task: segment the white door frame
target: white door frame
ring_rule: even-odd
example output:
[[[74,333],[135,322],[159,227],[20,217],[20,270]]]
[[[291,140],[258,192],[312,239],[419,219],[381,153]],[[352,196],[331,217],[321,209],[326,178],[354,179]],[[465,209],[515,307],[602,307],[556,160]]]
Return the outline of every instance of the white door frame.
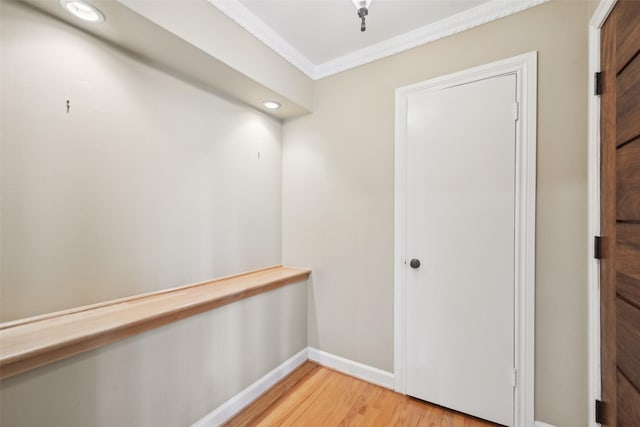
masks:
[[[589,22],[589,52],[588,107],[589,111],[588,126],[588,233],[588,260],[589,340],[588,363],[589,369],[588,400],[588,426],[593,427],[600,425],[595,420],[595,400],[601,398],[601,377],[600,354],[601,347],[600,334],[600,268],[599,261],[595,259],[594,254],[593,237],[600,234],[600,97],[594,94],[595,73],[600,71],[601,28],[616,3],[616,0],[601,0]]]
[[[514,401],[514,427],[530,427],[534,425],[535,289],[535,233],[536,167],[537,81],[537,51],[521,55],[396,89],[395,150],[394,278],[394,353],[395,391],[405,394],[405,316],[406,310],[405,291],[406,256],[405,252],[406,210],[407,121],[407,98],[412,93],[441,89],[507,74],[517,74],[516,94],[519,105],[519,117],[516,123],[515,244],[515,341],[515,358],[514,363],[517,373]]]

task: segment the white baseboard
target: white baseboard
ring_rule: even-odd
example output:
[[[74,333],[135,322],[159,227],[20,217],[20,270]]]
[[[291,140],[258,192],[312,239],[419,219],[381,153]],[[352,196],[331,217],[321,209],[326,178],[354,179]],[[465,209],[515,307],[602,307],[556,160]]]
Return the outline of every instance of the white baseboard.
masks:
[[[307,347],[287,360],[245,389],[227,401],[210,413],[192,425],[192,427],[216,427],[228,421],[270,388],[296,369],[306,361],[310,360],[324,366],[365,381],[393,390],[394,384],[394,377],[393,373],[376,368],[313,348]],[[533,427],[554,427],[556,426],[540,421],[535,421]]]
[[[393,390],[394,386],[394,377],[393,373],[376,368],[357,362],[329,353],[314,348],[308,347],[308,356],[310,360],[324,366],[368,382]]]
[[[393,389],[394,383],[394,377],[392,373],[313,348],[307,347],[281,364],[201,419],[192,425],[192,427],[216,427],[228,421],[270,388],[296,369],[306,361],[310,360],[324,366],[360,379],[386,388]],[[554,427],[543,424],[535,427]]]
[[[226,422],[255,400],[266,391],[308,360],[308,348],[305,348],[275,368],[242,391],[227,401],[210,413],[192,425],[192,427],[216,427]]]

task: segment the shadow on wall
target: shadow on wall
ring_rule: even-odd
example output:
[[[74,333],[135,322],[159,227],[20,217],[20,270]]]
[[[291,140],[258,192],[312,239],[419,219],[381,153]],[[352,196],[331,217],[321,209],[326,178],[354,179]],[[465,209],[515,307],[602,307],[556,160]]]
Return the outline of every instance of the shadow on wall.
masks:
[[[240,106],[133,59],[128,53],[23,4],[3,1],[2,6],[2,124],[1,189],[2,205],[1,314],[4,321],[196,282],[281,263],[281,122],[249,107]],[[70,112],[66,112],[66,100],[70,100]]]
[[[307,281],[279,288],[82,354],[3,380],[0,395],[0,425],[16,427],[38,425],[53,427],[86,426],[136,426],[172,427],[191,425],[240,392],[284,361],[307,347]]]

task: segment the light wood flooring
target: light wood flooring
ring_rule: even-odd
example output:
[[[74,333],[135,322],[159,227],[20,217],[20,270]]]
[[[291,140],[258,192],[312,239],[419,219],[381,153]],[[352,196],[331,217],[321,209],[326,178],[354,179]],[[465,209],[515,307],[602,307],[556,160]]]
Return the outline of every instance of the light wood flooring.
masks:
[[[462,427],[488,427],[494,424],[411,398],[320,366],[311,362],[307,362],[267,392],[225,425],[230,427],[259,426],[320,426],[324,427],[345,426],[381,427],[394,426]]]

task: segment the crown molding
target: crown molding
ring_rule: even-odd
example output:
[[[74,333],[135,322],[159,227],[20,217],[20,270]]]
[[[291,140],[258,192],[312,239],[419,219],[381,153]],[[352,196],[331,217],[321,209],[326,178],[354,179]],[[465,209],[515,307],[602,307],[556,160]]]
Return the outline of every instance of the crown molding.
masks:
[[[315,65],[283,38],[271,27],[265,23],[239,1],[237,0],[207,0],[210,4],[214,6],[244,29],[278,54],[309,77],[314,79],[315,71]]]
[[[389,56],[475,27],[510,15],[546,2],[550,0],[493,0],[444,19],[348,54],[323,63],[316,66],[314,78],[319,79]]]
[[[237,0],[207,0],[214,6],[243,28],[277,53],[313,80],[317,80],[428,43],[522,11],[551,0],[493,0],[445,19],[433,23],[320,64],[314,64],[284,39],[272,28],[266,24]]]

